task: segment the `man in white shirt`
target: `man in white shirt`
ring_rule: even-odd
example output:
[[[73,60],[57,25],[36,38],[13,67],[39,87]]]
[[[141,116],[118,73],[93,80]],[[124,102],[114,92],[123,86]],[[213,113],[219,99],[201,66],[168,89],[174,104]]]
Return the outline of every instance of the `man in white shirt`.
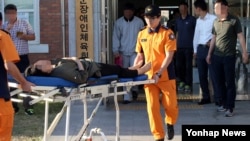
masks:
[[[207,104],[211,103],[210,96],[208,80],[208,72],[209,70],[210,77],[213,83],[213,75],[212,66],[206,63],[206,57],[208,53],[210,41],[212,37],[212,31],[213,23],[216,18],[216,16],[208,13],[207,10],[207,5],[205,1],[203,0],[196,0],[194,3],[195,11],[195,15],[196,13],[199,17],[197,20],[195,30],[194,38],[193,42],[194,52],[194,56],[196,60],[199,75],[199,79],[200,85],[202,92],[202,98],[198,104],[200,105]]]

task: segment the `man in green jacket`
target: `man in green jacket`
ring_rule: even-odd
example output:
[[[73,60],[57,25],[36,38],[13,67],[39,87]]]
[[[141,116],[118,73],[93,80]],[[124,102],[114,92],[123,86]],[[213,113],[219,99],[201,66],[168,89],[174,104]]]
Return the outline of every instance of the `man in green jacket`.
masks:
[[[60,58],[53,60],[40,60],[36,62],[31,66],[26,69],[25,74],[27,76],[31,75],[36,76],[48,76],[59,77],[64,79],[75,83],[80,84],[86,83],[88,78],[91,77],[98,77],[110,75],[118,75],[118,77],[123,78],[132,78],[137,76],[143,74],[149,70],[151,66],[151,63],[148,63],[141,67],[142,63],[143,62],[139,63],[139,65],[127,68],[122,68],[121,66],[117,65],[113,65],[101,63],[94,62],[89,60],[82,59],[78,59],[74,57],[75,58]]]

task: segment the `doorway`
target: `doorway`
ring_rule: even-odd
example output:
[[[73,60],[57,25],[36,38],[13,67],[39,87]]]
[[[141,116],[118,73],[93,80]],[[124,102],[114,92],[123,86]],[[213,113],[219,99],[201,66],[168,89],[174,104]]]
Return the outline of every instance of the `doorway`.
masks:
[[[163,10],[164,18],[165,16],[167,17],[161,21],[163,21],[162,23],[164,24],[164,21],[166,25],[166,21],[170,19],[175,10],[179,8],[178,7],[179,3],[183,0],[170,1],[156,0],[116,0],[112,1],[108,0],[105,0],[101,2],[101,7],[100,5],[101,11],[101,32],[100,37],[101,43],[101,61],[107,63],[113,63],[112,42],[112,35],[114,22],[120,17],[124,15],[122,10],[124,5],[129,2],[130,3],[134,4],[134,5],[136,9],[136,13],[134,13],[138,16],[140,16],[139,12],[144,12],[144,10],[147,5],[154,4],[159,6]]]

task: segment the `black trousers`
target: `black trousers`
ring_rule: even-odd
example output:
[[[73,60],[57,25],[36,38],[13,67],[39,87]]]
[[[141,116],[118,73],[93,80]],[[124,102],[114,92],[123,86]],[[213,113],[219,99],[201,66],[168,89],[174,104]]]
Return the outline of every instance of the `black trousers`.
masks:
[[[183,82],[187,85],[192,86],[193,78],[193,68],[192,64],[193,56],[193,48],[178,48],[176,54],[176,66],[177,76],[179,79],[179,80]]]
[[[210,98],[209,83],[208,76],[209,76],[213,83],[213,78],[214,78],[212,70],[212,66],[209,64],[207,64],[206,59],[208,53],[209,47],[205,45],[199,45],[197,49],[196,61],[198,70],[200,86],[202,91],[202,99],[210,100]]]
[[[218,93],[215,93],[215,100],[218,105],[221,106],[223,105],[225,109],[231,109],[235,108],[236,89],[235,80],[235,67],[236,57],[235,55],[227,56],[221,56],[213,55],[212,60],[213,68],[215,76],[215,89],[218,90]]]
[[[16,63],[17,68],[18,68],[21,73],[24,73],[25,69],[30,65],[30,63],[28,55],[20,55],[19,58],[20,56],[20,61]],[[17,103],[13,102],[12,101],[13,106],[15,109],[19,107],[18,106]],[[10,88],[10,92],[11,91],[15,90],[15,88]],[[11,97],[16,98],[19,96],[15,95]]]
[[[130,70],[127,68],[122,68],[121,66],[117,65],[113,65],[109,64],[99,63],[101,68],[101,71],[100,69],[102,76],[113,75],[118,75],[119,78],[129,78],[138,76],[138,71],[136,70]]]
[[[23,73],[25,70],[30,64],[29,58],[28,55],[20,55],[19,58],[20,56],[20,61],[16,63],[16,65],[21,73]]]

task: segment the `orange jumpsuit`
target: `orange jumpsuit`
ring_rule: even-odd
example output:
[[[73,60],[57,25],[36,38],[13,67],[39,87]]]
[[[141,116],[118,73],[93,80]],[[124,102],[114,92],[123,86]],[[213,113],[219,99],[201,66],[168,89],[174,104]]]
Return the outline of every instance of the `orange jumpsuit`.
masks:
[[[164,138],[165,134],[164,127],[160,110],[160,93],[162,93],[162,97],[161,101],[164,108],[165,114],[165,123],[173,125],[176,123],[178,116],[178,107],[176,93],[176,83],[173,63],[171,63],[165,71],[164,69],[158,83],[152,84],[146,84],[144,87],[146,95],[147,105],[147,109],[149,120],[150,128],[153,135],[156,140]],[[147,27],[139,32],[137,41],[136,50],[137,53],[143,53],[144,57],[145,63],[151,62],[152,67],[147,73],[148,77],[151,78],[157,73],[161,67],[162,63],[166,56],[165,52],[170,51],[176,51],[176,41],[172,30],[166,28],[158,25],[155,32],[151,32]]]
[[[7,84],[5,84],[9,82],[0,82],[0,107],[0,141],[11,141],[12,130],[13,126],[14,118],[14,112],[11,100],[10,101],[10,96]],[[7,80],[6,71],[4,67],[4,62],[12,61],[15,62],[19,61],[19,57],[15,47],[9,35],[6,33],[0,30],[0,49],[1,63],[0,73],[1,71],[0,77],[2,77],[1,80]]]

